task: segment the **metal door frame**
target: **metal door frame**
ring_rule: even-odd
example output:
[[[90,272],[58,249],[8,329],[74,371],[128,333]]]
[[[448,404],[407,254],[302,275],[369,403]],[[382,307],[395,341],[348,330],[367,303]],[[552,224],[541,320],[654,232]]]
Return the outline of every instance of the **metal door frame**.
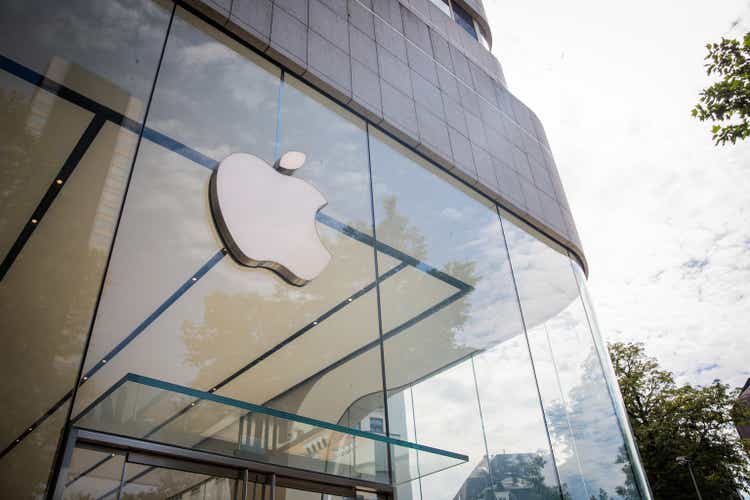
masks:
[[[242,499],[247,499],[248,481],[271,485],[271,500],[275,500],[275,486],[284,487],[352,498],[356,498],[358,493],[374,494],[378,500],[393,500],[393,485],[364,480],[353,479],[278,465],[264,463],[251,460],[141,440],[87,429],[72,428],[65,445],[62,464],[52,496],[53,500],[62,500],[71,459],[75,448],[83,448],[115,450],[126,453],[126,462],[143,464],[242,480]]]

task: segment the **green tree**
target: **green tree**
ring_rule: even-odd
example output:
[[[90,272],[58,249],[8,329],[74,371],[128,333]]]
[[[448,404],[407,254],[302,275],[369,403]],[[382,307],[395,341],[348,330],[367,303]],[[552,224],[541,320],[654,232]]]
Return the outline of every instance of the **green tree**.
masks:
[[[639,343],[611,343],[609,350],[630,420],[652,490],[656,499],[695,498],[695,493],[687,469],[675,461],[677,456],[686,456],[691,460],[698,484],[704,498],[739,499],[739,492],[750,492],[750,469],[747,452],[750,448],[748,442],[741,441],[734,424],[750,421],[750,408],[737,404],[738,391],[718,382],[706,386],[678,385],[670,372],[661,369],[654,358],[647,356],[643,345]]]
[[[700,120],[713,122],[712,133],[716,145],[731,143],[747,138],[750,134],[750,124],[748,120],[750,115],[750,31],[740,40],[722,38],[721,42],[707,44],[706,69],[708,75],[719,77],[718,81],[701,91],[699,102],[692,110],[692,115]]]

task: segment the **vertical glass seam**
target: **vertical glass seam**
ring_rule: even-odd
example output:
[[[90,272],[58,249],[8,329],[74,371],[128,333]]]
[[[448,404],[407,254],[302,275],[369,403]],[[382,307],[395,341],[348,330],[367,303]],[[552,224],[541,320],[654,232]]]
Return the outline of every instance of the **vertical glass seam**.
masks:
[[[157,62],[151,87],[135,147],[117,216],[111,242],[110,242],[106,261],[102,274],[84,345],[76,379],[71,392],[70,402],[61,437],[57,448],[47,484],[46,497],[51,500],[54,490],[54,485],[59,478],[62,456],[62,448],[71,429],[71,419],[74,409],[78,389],[80,385],[91,339],[96,321],[104,286],[111,261],[115,243],[117,239],[119,228],[133,174],[154,94],[176,11],[177,4],[173,2],[159,57]]]
[[[537,392],[537,397],[544,426],[547,437],[549,449],[552,459],[559,493],[561,500],[565,497],[563,491],[559,473],[558,466],[548,426],[546,412],[543,403],[534,360],[529,340],[526,321],[521,302],[511,255],[509,249],[508,240],[504,228],[503,219],[500,213],[499,207],[495,205],[496,210],[500,224],[501,233],[507,256],[515,295],[517,302],[528,353],[533,376]]]
[[[495,483],[491,465],[488,443],[480,396],[474,360],[475,356],[473,353],[470,359],[477,403],[480,419],[480,423],[482,432],[485,451],[485,455],[487,462],[487,468],[491,486],[492,485],[494,494],[494,487]]]
[[[561,382],[558,369],[547,326],[545,322],[544,327],[545,337],[553,368],[558,389],[565,413],[565,417],[570,435],[571,443],[574,449],[579,475],[586,494],[586,498],[590,497],[588,486],[584,474],[577,445],[577,441],[570,419],[570,415],[568,411],[568,405]]]
[[[414,430],[414,442],[419,443],[416,421],[413,386],[410,385],[409,387],[411,407],[412,423]],[[416,455],[417,474],[418,478],[417,478],[419,489],[419,498],[422,499],[422,490],[420,461],[419,457],[419,453],[417,450]]]
[[[383,391],[383,396],[385,428],[386,435],[390,437],[390,423],[388,407],[388,400],[387,381],[385,364],[382,319],[380,286],[379,286],[380,279],[377,250],[377,245],[373,245],[374,268],[375,274],[375,283],[378,325],[381,372]],[[370,143],[369,123],[365,120],[365,132],[369,178],[370,199],[373,239],[377,241],[375,216],[374,185]],[[387,444],[386,453],[387,457],[389,482],[393,482],[393,476],[390,444]]]

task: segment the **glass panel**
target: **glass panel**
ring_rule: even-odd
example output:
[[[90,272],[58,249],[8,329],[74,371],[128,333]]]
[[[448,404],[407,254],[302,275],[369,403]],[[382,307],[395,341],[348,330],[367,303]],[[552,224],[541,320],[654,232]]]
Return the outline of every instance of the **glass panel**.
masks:
[[[146,136],[165,147],[170,148],[197,160],[220,161],[229,154],[239,152],[249,153],[271,163],[275,161],[274,150],[278,111],[280,70],[248,49],[182,10],[178,8],[171,30],[149,114],[148,127],[156,132]]]
[[[560,495],[556,471],[539,399],[525,335],[519,335],[474,357],[475,368],[489,455],[489,465],[496,495],[509,493],[522,498],[547,499],[559,499]]]
[[[57,82],[65,79],[65,85],[77,92],[137,121],[142,119],[163,43],[171,9],[171,2],[155,2],[151,0],[116,0],[105,2],[90,0],[71,0],[63,4],[39,0],[8,0],[3,2],[3,15],[0,19],[0,51],[3,56]],[[3,66],[7,69],[8,61],[3,59]]]
[[[328,205],[321,210],[323,214],[368,235],[372,235],[372,220],[370,198],[367,141],[364,122],[286,73],[283,85],[280,129],[281,134],[278,154],[289,151],[301,151],[307,156],[307,162],[293,175],[314,185],[327,199]]]
[[[76,447],[73,451],[67,477],[63,479],[66,483],[63,495],[63,500],[94,499],[106,499],[113,500],[117,497],[117,493],[121,481],[125,459],[124,454],[111,451]]]
[[[50,465],[64,414],[44,445],[39,440],[40,426],[50,429],[45,420],[58,418],[75,383],[126,185],[137,139],[137,124],[122,118],[142,119],[171,12],[153,1],[113,2],[76,1],[63,4],[34,1],[4,1],[0,29],[0,187],[0,331],[9,333],[0,357],[4,382],[0,395],[8,404],[0,429],[0,468],[16,469],[16,450],[6,453],[20,437],[19,447],[40,452],[32,472],[22,477],[0,473],[0,491],[14,491],[18,497],[30,496],[32,479],[43,478],[33,486],[35,493],[44,490]]]
[[[121,494],[117,495],[116,490],[111,493],[113,500],[117,498],[121,500],[240,500],[242,496],[242,484],[238,480],[158,467],[148,467],[128,462],[125,466],[124,477]],[[248,485],[251,487],[256,483],[252,483]]]
[[[639,493],[644,498],[650,497],[650,490],[628,419],[627,414],[614,370],[597,321],[596,316],[586,284],[586,278],[581,268],[576,262],[571,260],[572,265],[581,294],[585,311],[589,322],[600,360],[604,369],[604,374],[614,403],[614,407],[627,445],[627,452],[623,451],[622,458],[624,471],[626,475],[626,482],[623,496],[627,498],[638,498]],[[631,470],[626,465],[630,462]]]
[[[126,373],[133,372],[205,390],[215,388],[217,393],[342,425],[358,426],[361,421],[384,414],[370,211],[366,137],[364,123],[294,81],[285,82],[282,94],[278,70],[179,9],[167,45],[144,140],[138,157],[86,363],[87,380],[79,392],[78,412]],[[277,153],[295,149],[306,154],[307,162],[293,174],[319,189],[329,203],[318,215],[317,232],[333,258],[320,276],[301,288],[290,285],[268,269],[243,267],[221,252],[223,244],[216,232],[208,204],[208,186],[215,163],[232,151],[252,152],[270,163]],[[216,93],[215,74],[226,74],[232,89]],[[248,214],[248,223],[267,214]],[[195,59],[205,51],[211,58]]]
[[[568,256],[552,244],[505,219],[503,223],[509,247],[539,384],[558,469],[563,489],[570,498],[587,500],[592,497],[607,496],[616,498],[624,494],[631,473],[622,435],[579,293]],[[640,498],[635,491],[629,498]]]
[[[467,459],[463,455],[390,438],[380,434],[352,429],[185,387],[135,375],[128,375],[76,419],[75,425],[82,428],[153,441],[306,470],[387,483],[389,477],[380,472],[387,470],[387,447],[402,449],[415,460],[417,451],[424,458],[420,473],[425,475],[463,463]],[[414,475],[393,478],[397,482],[408,482],[418,477]]]
[[[381,303],[391,435],[398,434],[419,442],[428,442],[469,455],[471,463],[424,479],[419,484],[399,492],[399,498],[480,498],[507,490],[501,483],[507,477],[503,471],[493,484],[489,464],[500,464],[504,454],[533,455],[535,462],[542,461],[534,480],[542,487],[557,488],[554,474],[546,474],[552,464],[532,371],[499,218],[494,206],[381,134],[370,133],[379,265],[396,256],[407,265],[381,273]],[[506,428],[503,408],[518,405],[532,420]],[[420,456],[416,464],[407,462],[406,457],[394,456],[394,469],[424,468],[430,458]],[[503,368],[503,355],[514,354],[513,374]],[[482,377],[475,381],[472,357],[476,357]],[[488,411],[484,415],[484,433],[478,393]],[[489,443],[491,455],[489,462],[486,447]]]

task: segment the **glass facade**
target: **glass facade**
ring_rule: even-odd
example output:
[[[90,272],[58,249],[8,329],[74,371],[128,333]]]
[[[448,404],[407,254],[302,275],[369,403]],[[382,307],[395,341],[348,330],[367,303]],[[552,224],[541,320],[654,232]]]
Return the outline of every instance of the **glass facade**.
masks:
[[[107,403],[109,391],[129,373],[330,424],[468,455],[467,463],[397,485],[398,500],[516,498],[649,498],[647,488],[577,262],[568,253],[388,135],[214,27],[168,2],[79,0],[63,7],[35,1],[8,1],[0,26],[0,121],[4,138],[0,160],[0,293],[4,418],[0,424],[0,491],[17,493],[17,498],[38,498],[59,479],[53,466],[63,430],[94,405],[105,404],[110,419],[123,425],[138,416],[137,438],[156,441],[190,427],[180,446],[199,447],[224,432],[248,440],[261,431],[228,413],[218,420],[199,406]],[[271,164],[287,151],[304,151],[308,162],[292,175],[317,188],[328,201],[315,218],[319,237],[333,257],[321,275],[303,287],[294,287],[267,269],[241,266],[227,254],[212,217],[207,190],[218,163],[230,153],[250,153]],[[237,497],[237,485],[227,478],[143,468],[120,455],[75,450],[66,498],[107,497],[124,477],[120,498]],[[385,482],[406,476],[400,470],[437,470],[432,454],[392,447],[366,449],[369,476]],[[312,456],[331,443],[300,440],[290,431],[264,436],[265,445],[277,450],[294,445]],[[282,498],[313,498],[284,487]]]

